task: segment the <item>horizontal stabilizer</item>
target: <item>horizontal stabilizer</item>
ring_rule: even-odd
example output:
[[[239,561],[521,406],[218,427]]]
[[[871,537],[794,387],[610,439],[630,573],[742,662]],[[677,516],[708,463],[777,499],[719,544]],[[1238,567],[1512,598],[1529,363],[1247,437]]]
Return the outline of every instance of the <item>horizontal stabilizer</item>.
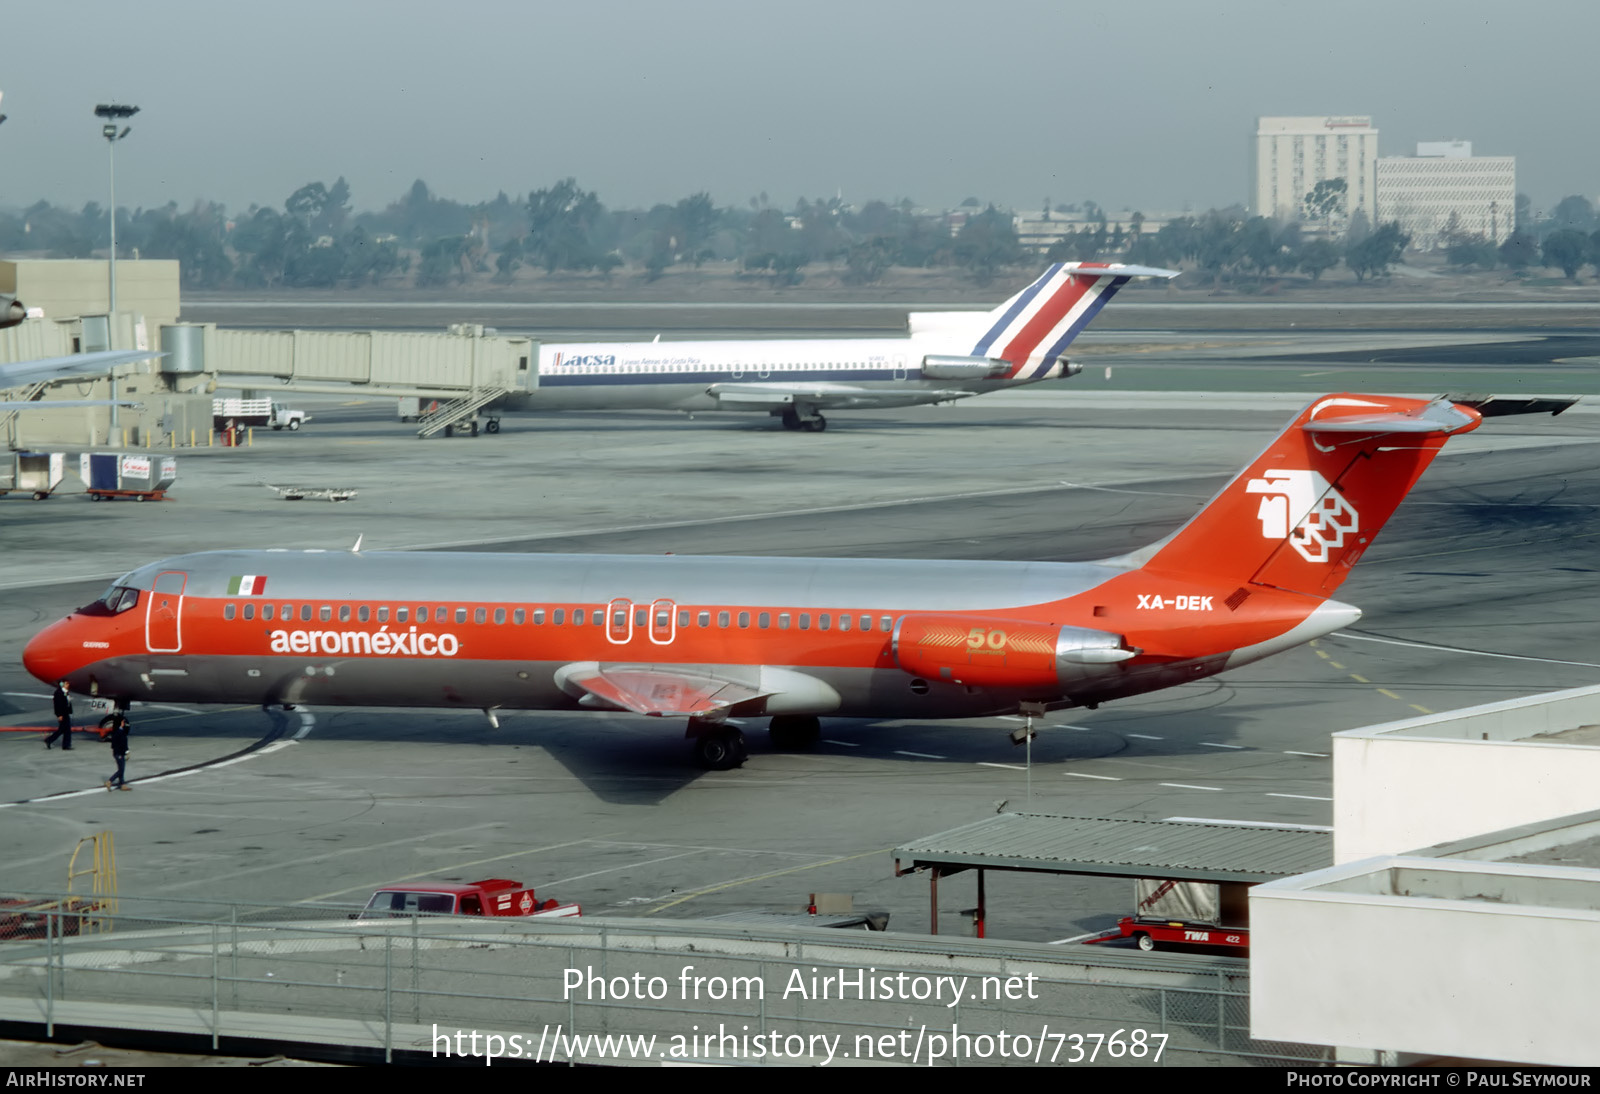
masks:
[[[1548,413],[1555,417],[1580,401],[1576,398],[1507,397],[1473,393],[1444,395],[1444,399],[1456,404],[1471,407],[1484,417],[1494,417],[1518,414]]]
[[[1480,417],[1459,407],[1442,397],[1415,410],[1392,411],[1370,414],[1350,414],[1320,419],[1315,416],[1320,407],[1313,410],[1313,416],[1300,427],[1308,432],[1364,434],[1392,433],[1409,434],[1450,434],[1475,427]],[[1323,405],[1361,405],[1355,400],[1327,400]]]
[[[1121,277],[1143,277],[1174,278],[1180,275],[1182,271],[1138,265],[1075,262],[1063,264],[1068,273],[1083,275],[1097,275]]]

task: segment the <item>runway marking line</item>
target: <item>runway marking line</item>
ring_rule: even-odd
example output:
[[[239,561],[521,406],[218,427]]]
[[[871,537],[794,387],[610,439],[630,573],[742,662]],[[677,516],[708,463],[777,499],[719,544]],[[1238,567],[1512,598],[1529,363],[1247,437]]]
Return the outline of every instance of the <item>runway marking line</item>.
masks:
[[[1063,774],[1070,777],[1075,777],[1109,781],[1124,781],[1119,777],[1107,776],[1095,774],[1072,772],[1064,772]]]
[[[1173,788],[1213,791],[1221,791],[1223,788],[1190,784],[1161,783],[1157,784],[1164,787]]]
[[[672,901],[651,909],[643,914],[650,916],[701,896],[754,882],[821,867],[859,859],[870,856],[889,853],[893,848],[885,847],[869,851],[740,879],[705,887],[688,893]]]
[[[424,839],[458,835],[484,829],[501,827],[501,822],[491,821],[444,832],[426,833],[358,847],[343,848],[315,855],[296,857],[292,865],[299,866],[354,854],[365,854],[377,849],[411,843]],[[165,886],[169,891],[173,891],[200,886],[214,886],[220,882],[244,876],[283,870],[287,865],[281,862],[267,865],[251,867],[220,874],[213,874],[197,880],[186,882],[179,881]],[[299,903],[304,903],[320,899],[313,896]]]
[[[1292,799],[1322,801],[1332,801],[1335,799],[1328,797],[1283,793],[1268,792],[1266,796]]]
[[[1210,742],[1199,742],[1202,746],[1227,749],[1242,750],[1246,750],[1246,746],[1242,746],[1218,743]]]
[[[948,756],[936,755],[904,750],[895,750],[895,754],[921,758],[937,759],[941,760],[948,759]]]
[[[1289,750],[1285,750],[1285,754],[1309,757],[1318,758],[1329,758],[1329,754]]]
[[[979,761],[976,766],[985,766],[1004,769],[1024,771],[1029,770],[1025,767],[1020,765],[1005,764],[990,762],[983,762]]]
[[[1333,832],[1333,826],[1304,824],[1284,822],[1269,822],[1229,819],[1177,816],[1162,818],[1168,822],[1212,824],[1260,828],[1277,828],[1312,831]]]
[[[378,882],[350,887],[302,899],[293,903],[300,904],[317,902],[353,892],[364,891],[370,892],[387,883],[407,881],[447,872],[451,872],[491,862],[573,846],[590,841],[585,838],[541,847],[529,848],[505,854],[464,862],[446,864],[418,873],[396,879],[391,875]],[[351,848],[321,857],[331,857],[336,854],[355,853],[379,847],[405,843],[440,835],[453,835],[493,826],[492,824],[484,824],[447,833],[428,833],[366,848]],[[281,869],[280,865],[265,869]]]
[[[1130,738],[1149,740],[1163,740],[1163,737],[1150,735],[1129,733],[1124,735]]]

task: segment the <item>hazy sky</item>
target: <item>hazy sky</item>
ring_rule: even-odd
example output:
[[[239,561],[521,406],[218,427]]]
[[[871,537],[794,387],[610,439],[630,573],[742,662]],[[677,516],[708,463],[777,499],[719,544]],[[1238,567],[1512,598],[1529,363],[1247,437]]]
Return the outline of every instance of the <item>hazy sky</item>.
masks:
[[[718,204],[741,204],[764,190],[776,205],[841,192],[847,200],[908,197],[921,206],[952,207],[969,195],[1022,209],[1094,199],[1110,211],[1200,209],[1247,201],[1251,139],[1258,114],[1372,114],[1384,155],[1412,154],[1417,140],[1472,139],[1476,154],[1517,156],[1518,188],[1544,210],[1568,193],[1600,194],[1600,150],[1591,95],[1600,6],[1592,0],[1547,0],[1512,6],[1500,0],[1241,0],[986,0],[813,0],[809,2],[408,0],[238,3],[0,0],[0,206],[106,202],[108,156],[92,106],[114,100],[143,107],[116,155],[119,205],[220,200],[237,212],[254,203],[277,205],[304,182],[347,177],[356,209],[382,208],[422,177],[436,193],[465,202],[527,192],[571,175],[612,207],[646,206],[708,189]]]

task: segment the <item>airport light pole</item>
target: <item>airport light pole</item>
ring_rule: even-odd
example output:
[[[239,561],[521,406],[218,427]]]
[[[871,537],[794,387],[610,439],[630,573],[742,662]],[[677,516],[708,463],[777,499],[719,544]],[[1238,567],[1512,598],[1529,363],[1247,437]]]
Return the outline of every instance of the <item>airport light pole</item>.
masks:
[[[108,338],[113,343],[117,309],[115,263],[116,257],[116,218],[114,152],[117,142],[127,137],[132,127],[120,124],[140,111],[140,107],[122,104],[98,104],[93,113],[103,120],[102,134],[108,143],[110,190],[110,245],[108,263]],[[110,373],[110,393],[112,400],[110,419],[111,428],[115,430],[119,424],[115,371]]]

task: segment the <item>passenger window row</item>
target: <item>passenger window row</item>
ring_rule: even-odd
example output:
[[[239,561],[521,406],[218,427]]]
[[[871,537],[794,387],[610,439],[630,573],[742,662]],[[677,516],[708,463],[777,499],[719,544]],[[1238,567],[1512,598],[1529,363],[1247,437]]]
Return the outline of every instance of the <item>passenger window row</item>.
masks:
[[[423,605],[412,607],[338,605],[338,622],[419,623],[468,623],[485,624],[491,619],[490,609]],[[224,620],[255,620],[289,622],[334,621],[335,607],[326,605],[245,602],[224,604]],[[873,630],[874,619],[871,614],[777,612],[776,630],[792,629],[848,632]],[[566,626],[568,613],[565,609],[497,608],[491,612],[494,625],[523,625],[530,620],[534,626]],[[706,609],[677,608],[677,628],[713,628],[713,611]],[[774,612],[738,611],[736,619],[737,629],[773,629]],[[571,626],[605,624],[605,610],[571,609]],[[634,627],[642,629],[650,625],[650,608],[636,607],[633,613]],[[715,612],[715,628],[727,629],[735,625],[734,613],[724,610]],[[611,624],[615,632],[627,632],[627,612],[613,611]],[[659,632],[667,629],[670,619],[667,609],[659,609],[654,625]],[[893,629],[893,616],[877,616],[877,629],[886,633]]]

